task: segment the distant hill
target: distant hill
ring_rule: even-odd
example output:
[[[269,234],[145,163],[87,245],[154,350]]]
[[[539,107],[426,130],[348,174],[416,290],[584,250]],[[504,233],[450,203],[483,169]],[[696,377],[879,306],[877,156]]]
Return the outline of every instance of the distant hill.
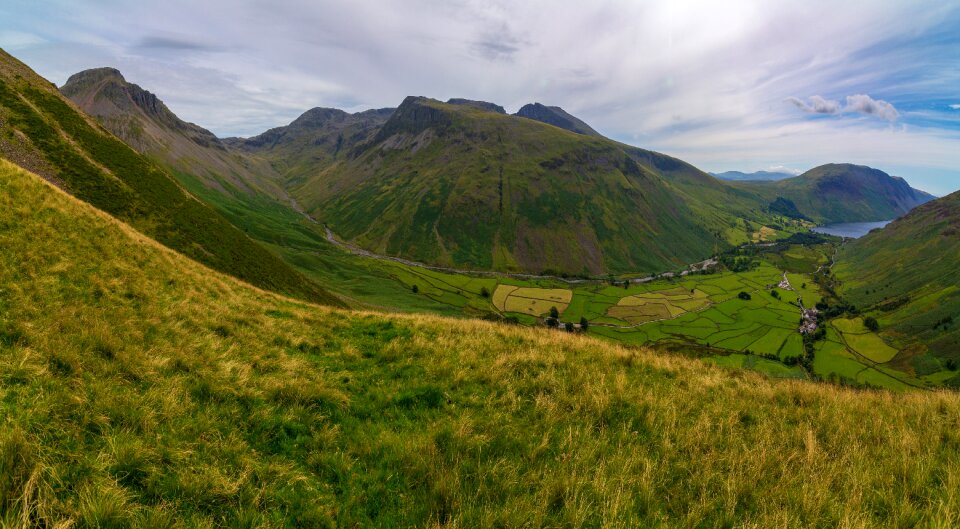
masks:
[[[522,106],[515,115],[521,117],[538,121],[559,127],[580,134],[594,136],[602,136],[584,122],[568,113],[561,108],[556,106],[546,106],[539,103],[533,103]]]
[[[812,169],[798,176],[773,182],[730,182],[734,187],[755,193],[771,206],[781,199],[791,202],[799,213],[819,223],[859,222],[889,220],[901,216],[917,206],[933,199],[932,195],[913,188],[903,179],[869,167],[850,164],[827,164]]]
[[[420,97],[408,97],[377,131],[326,167],[320,164],[296,177],[290,192],[318,219],[330,225],[335,232],[373,251],[435,264],[472,268],[579,274],[666,269],[705,258],[723,241],[711,232],[657,173],[643,168],[616,143],[599,137],[571,133],[542,123],[464,105],[454,105]]]
[[[336,161],[347,158],[356,146],[370,140],[388,120],[396,109],[388,108],[369,110],[351,114],[338,109],[326,108],[314,108],[307,111],[288,125],[274,128],[252,138],[230,138],[223,141],[228,145],[245,152],[255,153],[272,163],[274,170],[279,174],[284,185],[295,184],[325,168]]]
[[[727,171],[719,173],[709,173],[712,175],[723,180],[738,181],[775,181],[793,177],[797,175],[792,173],[772,171],[759,171],[748,173],[737,171]]]
[[[844,245],[838,253],[838,262],[834,269],[835,276],[842,281],[840,289],[843,297],[877,319],[883,335],[907,349],[903,357],[897,359],[906,368],[923,373],[936,371],[951,362],[960,367],[960,232],[960,191],[926,203],[883,228]],[[953,385],[960,386],[960,377],[955,377]]]
[[[150,237],[207,265],[263,288],[323,303],[342,304],[339,300],[305,278],[232,225],[219,214],[189,193],[161,166],[136,152],[77,109],[59,93],[56,87],[4,52],[0,53],[0,156],[41,175],[75,196],[130,224]]]

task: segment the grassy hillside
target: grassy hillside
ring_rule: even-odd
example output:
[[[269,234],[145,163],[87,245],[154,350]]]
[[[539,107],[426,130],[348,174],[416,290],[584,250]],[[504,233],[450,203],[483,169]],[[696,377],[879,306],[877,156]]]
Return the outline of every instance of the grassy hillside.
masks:
[[[162,243],[206,264],[259,286],[319,302],[341,304],[337,299],[295,271],[278,258],[254,242],[213,210],[186,192],[172,176],[155,163],[140,155],[71,106],[54,87],[7,54],[0,52],[0,155],[42,174],[74,195],[131,224]]]
[[[567,334],[421,316],[403,317],[340,311],[292,301],[250,287],[198,265],[5,162],[0,166],[0,409],[0,519],[5,526],[158,527],[452,526],[457,527],[572,526],[636,527],[955,526],[960,522],[960,433],[960,399],[956,394],[859,392],[795,381],[777,381],[637,349],[626,349]]]
[[[846,245],[839,252],[834,275],[842,282],[839,288],[842,296],[878,320],[882,335],[894,344],[909,346],[899,360],[906,367],[920,373],[934,372],[950,367],[944,376],[948,376],[960,366],[960,320],[960,271],[957,266],[960,255],[960,191],[923,205],[885,227]],[[960,384],[960,377],[954,377],[954,384]]]
[[[290,190],[314,217],[329,224],[340,235],[379,253],[399,255],[423,262],[469,268],[586,274],[669,269],[707,257],[720,241],[657,174],[642,169],[614,143],[604,139],[580,135],[537,122],[461,105],[452,105],[422,98],[408,98],[368,143],[358,147],[353,154],[311,176]]]
[[[779,199],[786,199],[792,202],[802,215],[822,224],[889,220],[901,216],[917,206],[934,198],[927,193],[913,189],[901,178],[891,176],[877,169],[850,164],[827,164],[810,170],[796,177],[772,182],[738,182],[731,185],[756,193],[771,205]]]

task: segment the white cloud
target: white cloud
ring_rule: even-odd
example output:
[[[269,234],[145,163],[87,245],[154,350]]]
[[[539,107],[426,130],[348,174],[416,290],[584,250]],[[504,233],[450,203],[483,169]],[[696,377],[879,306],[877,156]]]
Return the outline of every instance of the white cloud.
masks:
[[[846,105],[843,110],[846,112],[854,112],[878,117],[890,121],[895,121],[899,116],[899,114],[892,104],[882,100],[876,100],[867,95],[861,94],[851,95],[846,97]]]
[[[818,95],[809,96],[807,103],[795,97],[790,97],[785,100],[791,103],[805,112],[824,114],[835,114],[839,112],[841,107],[839,102],[834,100],[828,100]]]
[[[806,102],[796,97],[788,97],[785,101],[808,113],[826,114],[857,113],[878,117],[890,121],[895,121],[900,115],[893,105],[885,101],[872,98],[864,94],[857,94],[846,97],[846,104],[842,106],[838,101],[826,99],[818,95],[810,96]]]
[[[960,110],[960,104],[950,104],[949,107],[950,108],[954,110]]]
[[[787,173],[789,174],[798,175],[803,173],[803,171],[789,167],[784,165],[778,164],[769,166],[764,170],[771,172]]]

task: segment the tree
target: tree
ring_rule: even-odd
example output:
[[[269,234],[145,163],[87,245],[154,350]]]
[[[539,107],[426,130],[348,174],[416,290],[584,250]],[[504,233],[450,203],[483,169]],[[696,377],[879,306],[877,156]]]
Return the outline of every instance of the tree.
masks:
[[[776,299],[780,299],[780,297],[779,293],[775,290],[771,290],[770,295]]]
[[[867,317],[864,321],[864,326],[873,332],[877,332],[879,329],[879,325],[877,321],[874,317]]]
[[[412,287],[412,291],[415,295],[416,294],[419,292],[419,288],[417,285],[413,285]]]
[[[569,322],[568,322],[564,324],[564,329],[568,332],[572,332],[574,331],[574,327],[573,323]]]
[[[480,291],[480,295],[485,298],[489,297],[490,293],[488,289],[484,286],[485,287],[482,287]]]
[[[738,298],[742,300],[749,300],[751,299],[751,295],[746,292],[742,291],[738,293]]]
[[[559,321],[555,318],[551,317],[547,317],[545,321],[546,325],[550,327],[556,327],[559,325]]]
[[[559,319],[559,313],[558,309],[554,306],[552,306],[549,311],[549,314],[551,318],[555,319]]]
[[[580,326],[582,331],[586,332],[589,326],[589,322],[588,321],[585,317],[581,317],[580,320]]]

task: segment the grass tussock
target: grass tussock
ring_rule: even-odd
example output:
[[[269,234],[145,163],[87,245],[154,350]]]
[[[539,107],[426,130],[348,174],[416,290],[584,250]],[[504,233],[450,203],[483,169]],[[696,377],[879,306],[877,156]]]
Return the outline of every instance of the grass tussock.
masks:
[[[960,401],[954,393],[860,392],[796,381],[779,381],[562,333],[424,316],[391,316],[322,308],[271,295],[199,266],[4,162],[0,169],[0,328],[0,371],[0,524],[4,527],[397,527],[956,527],[960,522]]]

